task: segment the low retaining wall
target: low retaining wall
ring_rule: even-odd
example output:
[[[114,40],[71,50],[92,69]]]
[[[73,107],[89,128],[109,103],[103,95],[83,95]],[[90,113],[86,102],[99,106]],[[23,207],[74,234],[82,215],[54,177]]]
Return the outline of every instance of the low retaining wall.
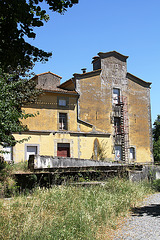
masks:
[[[65,172],[69,172],[73,174],[83,172],[99,172],[103,173],[103,177],[105,174],[107,178],[108,175],[113,175],[117,176],[120,175],[124,175],[128,177],[131,181],[140,181],[146,179],[160,179],[160,168],[159,166],[151,165],[143,165],[123,164],[111,162],[95,161],[96,160],[85,159],[67,158],[59,157],[45,156],[35,155],[31,155],[29,158],[28,165],[31,171],[46,171],[54,173],[57,172]]]
[[[108,162],[98,161],[86,159],[67,158],[59,157],[45,156],[35,155],[30,155],[28,164],[30,169],[32,170],[41,169],[61,168],[70,167],[87,167],[106,166],[112,166],[113,164],[112,162]],[[122,164],[114,163],[114,165],[120,166]]]
[[[147,179],[155,180],[160,179],[160,166],[152,165],[146,165],[146,166],[144,165],[141,171],[134,170],[130,170],[129,173],[129,179],[132,181],[141,181]]]

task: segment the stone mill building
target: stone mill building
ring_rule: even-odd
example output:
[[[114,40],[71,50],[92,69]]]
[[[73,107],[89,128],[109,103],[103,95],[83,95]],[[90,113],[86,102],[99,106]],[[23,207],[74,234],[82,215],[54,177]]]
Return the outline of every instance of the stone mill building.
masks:
[[[151,112],[150,103],[150,89],[151,83],[143,80],[127,72],[127,57],[115,51],[105,53],[99,52],[97,56],[93,57],[93,71],[88,72],[84,68],[82,73],[74,73],[72,78],[60,84],[61,77],[53,73],[48,72],[37,75],[32,79],[37,82],[37,87],[43,88],[44,92],[34,104],[25,106],[25,111],[31,113],[40,112],[36,117],[24,120],[24,124],[28,125],[29,131],[20,134],[15,132],[14,136],[19,139],[30,137],[28,141],[10,148],[10,157],[16,162],[28,160],[29,154],[37,154],[49,156],[57,156],[84,159],[90,159],[131,163],[153,163],[152,148]]]

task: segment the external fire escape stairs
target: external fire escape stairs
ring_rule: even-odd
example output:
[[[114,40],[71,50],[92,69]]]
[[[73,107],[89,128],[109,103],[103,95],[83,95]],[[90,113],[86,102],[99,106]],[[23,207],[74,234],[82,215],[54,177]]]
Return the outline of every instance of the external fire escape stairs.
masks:
[[[121,154],[121,160],[126,163],[129,163],[129,125],[128,112],[128,108],[127,97],[123,96],[121,96],[116,104],[114,104],[113,111],[113,116],[116,117],[116,116],[120,117],[120,124],[119,129],[121,129],[117,131],[117,127],[114,126],[114,144],[116,145],[120,144],[121,146],[122,151]]]

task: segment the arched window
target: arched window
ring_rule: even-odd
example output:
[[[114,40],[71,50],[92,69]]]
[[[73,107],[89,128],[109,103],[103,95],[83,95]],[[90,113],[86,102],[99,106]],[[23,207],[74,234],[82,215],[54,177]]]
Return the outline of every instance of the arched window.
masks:
[[[97,138],[94,140],[94,155],[96,160],[97,160],[98,154],[98,152],[99,142]]]

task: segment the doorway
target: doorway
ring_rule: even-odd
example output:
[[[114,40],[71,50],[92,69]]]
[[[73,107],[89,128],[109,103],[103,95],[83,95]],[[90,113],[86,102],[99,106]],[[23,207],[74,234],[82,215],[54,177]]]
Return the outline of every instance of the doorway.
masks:
[[[62,157],[70,157],[70,144],[68,143],[58,143],[57,146],[57,156]]]

